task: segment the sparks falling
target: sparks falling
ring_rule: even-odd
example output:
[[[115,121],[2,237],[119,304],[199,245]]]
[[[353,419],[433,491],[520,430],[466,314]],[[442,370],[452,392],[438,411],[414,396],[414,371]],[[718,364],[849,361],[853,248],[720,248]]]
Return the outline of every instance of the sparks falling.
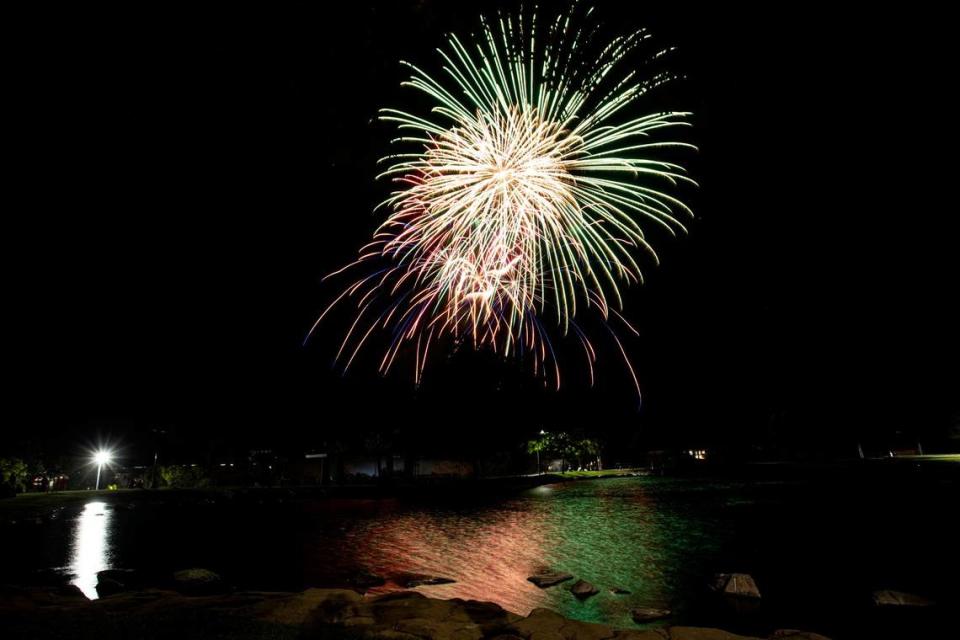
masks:
[[[337,355],[346,370],[374,331],[387,331],[390,339],[379,369],[387,374],[405,346],[413,350],[414,376],[419,383],[432,345],[444,338],[531,361],[534,371],[560,384],[560,372],[547,330],[575,336],[582,347],[592,380],[596,351],[576,320],[577,313],[598,312],[623,357],[635,385],[638,381],[612,324],[615,319],[634,331],[617,311],[622,308],[621,287],[643,281],[637,252],[657,258],[644,233],[645,225],[658,225],[671,233],[685,229],[680,218],[693,213],[668,191],[682,182],[693,183],[681,166],[661,158],[669,147],[694,148],[687,143],[661,139],[662,133],[688,125],[688,112],[662,112],[636,117],[636,102],[649,91],[671,78],[667,73],[639,80],[636,70],[616,73],[649,36],[642,30],[598,46],[598,28],[577,27],[576,6],[545,26],[535,16],[505,16],[484,24],[479,41],[468,46],[453,34],[441,50],[443,74],[437,78],[404,61],[413,75],[404,85],[424,93],[435,103],[429,113],[419,115],[392,109],[381,110],[380,119],[395,123],[402,136],[394,140],[411,150],[381,159],[397,188],[381,206],[391,212],[356,261],[329,276],[363,271],[319,317],[311,332],[335,304],[354,304],[357,312]]]

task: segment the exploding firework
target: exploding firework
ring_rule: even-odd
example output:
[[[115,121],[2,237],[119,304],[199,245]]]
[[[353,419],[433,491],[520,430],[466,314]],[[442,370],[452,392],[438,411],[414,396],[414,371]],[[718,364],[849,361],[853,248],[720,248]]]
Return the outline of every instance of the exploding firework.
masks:
[[[629,115],[639,98],[671,77],[663,73],[640,79],[636,70],[616,73],[649,37],[642,30],[599,45],[598,27],[580,27],[573,7],[569,13],[539,24],[537,15],[503,16],[492,22],[484,21],[480,39],[468,46],[453,34],[440,52],[443,73],[438,78],[407,62],[412,77],[403,84],[426,94],[435,105],[422,115],[391,109],[382,110],[379,118],[396,124],[409,151],[382,158],[386,176],[398,187],[381,206],[390,213],[356,261],[331,275],[362,271],[321,315],[317,323],[337,304],[355,304],[356,315],[336,357],[347,369],[373,332],[386,330],[390,341],[379,365],[382,373],[388,372],[405,346],[413,351],[414,377],[419,382],[432,345],[443,339],[530,360],[535,371],[560,384],[560,373],[547,330],[574,336],[583,347],[592,382],[596,351],[575,317],[584,310],[598,313],[637,383],[629,360],[610,322],[615,319],[629,326],[617,310],[622,308],[621,287],[642,281],[638,249],[657,259],[644,233],[645,225],[657,224],[671,233],[684,228],[680,218],[692,212],[669,191],[682,182],[692,183],[680,166],[663,158],[668,148],[692,145],[660,138],[664,131],[688,125],[686,112],[660,112],[638,117]],[[658,59],[666,51],[655,51],[648,58]]]

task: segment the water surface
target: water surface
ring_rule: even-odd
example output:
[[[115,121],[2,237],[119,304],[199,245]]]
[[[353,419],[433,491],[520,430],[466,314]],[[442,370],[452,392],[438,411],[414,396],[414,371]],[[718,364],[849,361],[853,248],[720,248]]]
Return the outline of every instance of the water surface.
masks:
[[[894,478],[887,482],[807,479],[731,480],[628,478],[547,485],[515,495],[434,499],[305,500],[281,491],[235,497],[224,494],[113,494],[61,510],[41,521],[2,525],[4,570],[15,583],[52,569],[95,599],[96,572],[106,568],[139,568],[163,574],[193,566],[213,569],[239,588],[284,589],[351,584],[368,572],[388,578],[375,592],[400,588],[405,574],[417,573],[454,579],[452,584],[417,587],[431,596],[492,601],[522,615],[537,607],[549,607],[577,619],[631,627],[630,609],[638,606],[668,608],[675,612],[669,623],[716,625],[744,632],[766,633],[777,627],[801,627],[842,637],[863,625],[882,625],[868,603],[874,588],[898,588],[950,601],[958,596],[955,578],[960,567],[952,555],[959,531],[953,517],[953,483]],[[753,573],[765,597],[758,608],[746,609],[718,601],[704,588],[714,572]],[[575,599],[566,585],[541,590],[526,578],[547,569],[564,571],[594,583],[602,593],[583,602]],[[627,595],[613,594],[614,587],[630,591]]]

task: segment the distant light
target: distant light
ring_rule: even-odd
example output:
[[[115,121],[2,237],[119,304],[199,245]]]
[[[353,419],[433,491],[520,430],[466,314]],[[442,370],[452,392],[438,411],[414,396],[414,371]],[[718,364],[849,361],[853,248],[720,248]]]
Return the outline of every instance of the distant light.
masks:
[[[108,465],[112,459],[113,455],[110,451],[102,449],[95,451],[93,458],[93,461],[97,468],[96,482],[95,489],[99,491],[100,480],[102,469],[104,465]]]

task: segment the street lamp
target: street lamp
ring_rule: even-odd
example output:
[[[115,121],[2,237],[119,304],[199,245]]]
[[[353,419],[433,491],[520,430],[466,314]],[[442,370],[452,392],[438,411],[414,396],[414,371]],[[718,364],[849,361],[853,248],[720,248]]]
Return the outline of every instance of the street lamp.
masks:
[[[98,450],[94,455],[93,461],[97,466],[96,490],[99,490],[99,484],[103,465],[109,464],[112,458],[112,453],[106,450]]]
[[[542,440],[543,440],[542,435],[543,437],[546,433],[542,428],[539,433],[541,437],[541,441],[538,445],[536,453],[537,453],[537,469],[538,475],[542,475],[542,469],[540,459],[540,451],[543,445]]]

